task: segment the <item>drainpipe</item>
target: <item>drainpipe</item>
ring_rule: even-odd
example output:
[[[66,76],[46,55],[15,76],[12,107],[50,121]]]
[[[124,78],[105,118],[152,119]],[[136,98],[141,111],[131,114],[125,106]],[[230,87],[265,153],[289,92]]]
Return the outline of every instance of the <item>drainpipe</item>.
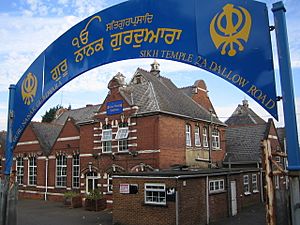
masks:
[[[45,169],[45,189],[44,200],[47,201],[47,197],[48,187],[48,157],[46,157],[46,161],[44,162],[46,162]]]
[[[176,190],[175,195],[176,193],[175,198],[175,215],[176,225],[179,225],[179,197],[178,193],[179,183],[178,177],[177,176],[176,183]]]
[[[206,176],[206,210],[207,214],[206,217],[207,215],[207,220],[206,224],[209,224],[210,219],[209,216],[209,183],[208,176]]]
[[[207,133],[209,140],[209,167],[207,168],[212,168],[212,110],[210,110],[210,124],[208,128],[208,135]]]
[[[261,197],[261,201],[263,204],[264,200],[264,195],[263,191],[264,193],[263,186],[263,172],[262,168],[261,168],[259,163],[257,163],[257,167],[259,168],[260,172],[260,191],[261,195],[260,193]]]
[[[228,215],[229,217],[232,216],[232,207],[231,192],[230,178],[230,174],[231,170],[229,173],[228,172],[226,176],[227,180],[227,191],[228,189],[227,194],[227,201],[228,211]]]
[[[179,225],[179,205],[178,198],[179,200],[178,195],[178,191],[176,187],[176,194],[175,198],[176,196],[175,202],[176,200],[176,207],[175,205],[176,209],[176,225]]]

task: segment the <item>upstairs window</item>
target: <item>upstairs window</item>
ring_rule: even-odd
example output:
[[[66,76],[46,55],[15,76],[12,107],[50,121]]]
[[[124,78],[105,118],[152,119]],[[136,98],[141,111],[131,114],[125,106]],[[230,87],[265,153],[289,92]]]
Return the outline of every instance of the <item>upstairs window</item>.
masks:
[[[203,147],[208,147],[208,137],[207,132],[208,134],[207,129],[207,127],[204,127],[203,130]]]
[[[220,140],[219,131],[217,129],[213,129],[212,134],[212,148],[215,149],[220,149]]]
[[[119,128],[116,135],[116,139],[118,140],[118,151],[120,152],[124,152],[128,151],[128,136],[129,132],[128,125],[127,123],[121,123],[119,126]]]
[[[191,146],[191,126],[188,124],[186,124],[186,146]]]
[[[105,125],[103,126],[102,135],[102,140],[101,138],[102,144],[102,152],[104,153],[108,153],[112,152],[112,130],[110,125]]]
[[[195,128],[194,139],[195,137],[195,146],[199,147],[200,145],[201,147],[200,134],[200,129],[197,125]]]

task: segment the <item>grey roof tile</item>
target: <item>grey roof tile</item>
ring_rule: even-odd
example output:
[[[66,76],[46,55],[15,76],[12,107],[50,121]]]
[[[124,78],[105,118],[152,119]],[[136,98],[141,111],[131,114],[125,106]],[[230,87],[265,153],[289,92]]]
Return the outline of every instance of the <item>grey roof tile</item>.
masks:
[[[136,72],[134,76],[139,75],[143,76],[146,81],[138,84],[131,82],[127,88],[122,89],[123,95],[127,96],[128,99],[131,94],[131,99],[133,100],[132,104],[139,107],[137,114],[149,113],[154,112],[159,112],[170,113],[182,116],[201,120],[210,121],[211,117],[210,112],[200,105],[198,104],[191,98],[182,92],[182,90],[176,87],[173,82],[169,79],[161,76],[156,76],[147,71],[139,68]],[[217,118],[213,116],[212,118],[213,122],[222,125],[226,125]]]
[[[245,100],[244,100],[242,105],[238,105],[238,106],[230,117],[224,122],[229,126],[233,126],[248,125],[263,124],[267,122],[265,121],[260,117],[248,106],[248,102]]]
[[[59,117],[52,121],[53,124],[58,124],[62,125],[66,122],[68,117],[69,117],[73,118],[76,123],[84,122],[89,120],[93,119],[95,113],[99,110],[101,105],[92,105],[90,106],[84,107],[82,108],[69,110],[61,114]]]
[[[38,139],[43,151],[44,155],[49,155],[50,151],[56,140],[60,132],[63,127],[63,125],[49,123],[31,122],[31,126]]]
[[[261,161],[262,154],[261,149],[261,142],[264,138],[267,127],[267,123],[261,124],[249,126],[233,127],[226,127],[226,148],[227,154],[224,160],[226,162],[257,162]]]

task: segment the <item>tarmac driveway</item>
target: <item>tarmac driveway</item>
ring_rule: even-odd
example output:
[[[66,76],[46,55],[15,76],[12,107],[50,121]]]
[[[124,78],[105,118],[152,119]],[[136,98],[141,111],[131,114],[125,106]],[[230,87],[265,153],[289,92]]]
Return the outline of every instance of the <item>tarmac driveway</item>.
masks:
[[[112,225],[112,215],[110,210],[106,210],[98,212],[87,211],[82,208],[70,209],[65,207],[62,202],[55,202],[35,200],[19,200],[17,208],[18,212],[17,221],[18,219],[18,225]]]

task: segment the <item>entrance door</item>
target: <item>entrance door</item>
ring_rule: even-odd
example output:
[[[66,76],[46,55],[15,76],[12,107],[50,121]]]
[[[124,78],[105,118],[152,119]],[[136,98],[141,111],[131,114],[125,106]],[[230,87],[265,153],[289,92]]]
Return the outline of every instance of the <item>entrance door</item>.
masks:
[[[237,213],[237,203],[236,188],[236,181],[232,181],[230,182],[231,196],[231,212],[232,216],[235,216]]]
[[[96,189],[97,189],[98,182],[98,178],[97,173],[93,172],[88,172],[86,176],[86,193],[88,194],[92,191]]]

